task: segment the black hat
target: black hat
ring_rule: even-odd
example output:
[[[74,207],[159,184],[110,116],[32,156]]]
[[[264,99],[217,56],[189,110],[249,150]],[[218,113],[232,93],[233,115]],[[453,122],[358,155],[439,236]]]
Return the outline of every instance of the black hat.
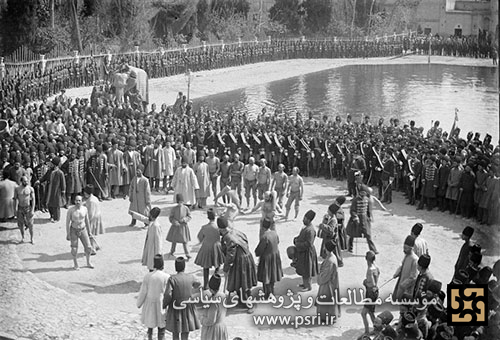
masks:
[[[403,314],[402,323],[405,328],[415,323],[416,316],[415,315],[413,312],[406,312]]]
[[[218,228],[222,229],[226,229],[228,226],[228,222],[227,218],[223,217],[218,217],[217,220],[217,224]]]
[[[212,221],[213,220],[215,220],[215,212],[213,208],[209,208],[207,211],[207,218]]]
[[[177,203],[182,202],[184,202],[184,198],[182,194],[181,193],[177,193],[175,197],[176,197],[176,201]]]
[[[209,288],[215,291],[218,291],[220,287],[221,283],[221,276],[217,273],[215,273],[210,279],[208,284]]]
[[[340,206],[345,203],[346,199],[346,197],[344,196],[340,196],[335,199],[335,203]]]
[[[271,227],[272,223],[272,221],[270,219],[266,218],[265,217],[262,221],[262,227],[265,229],[269,229]]]
[[[405,245],[412,247],[415,245],[415,237],[410,235],[408,236],[407,236],[404,242],[404,246]]]
[[[466,227],[465,227],[462,233],[464,235],[469,238],[472,237],[473,233],[474,233],[474,229],[472,227],[468,226]]]
[[[431,257],[429,255],[425,254],[424,254],[420,256],[418,260],[418,265],[425,269],[427,269],[429,266],[431,261]]]
[[[376,257],[375,251],[374,253],[372,250],[371,250],[367,251],[367,252],[365,256],[365,259],[371,262],[375,261]]]
[[[454,284],[467,284],[469,281],[469,275],[466,271],[462,269],[463,270],[459,270],[459,272],[454,275],[452,282]]]
[[[154,256],[153,263],[153,268],[160,270],[163,270],[164,266],[164,260],[162,255],[161,254],[157,254]]]
[[[381,320],[383,325],[388,325],[392,321],[394,317],[392,313],[390,311],[386,310],[378,315],[377,317]]]
[[[442,287],[442,283],[441,282],[437,280],[431,279],[428,283],[427,290],[428,290],[435,294],[439,294],[439,291],[440,293]]]
[[[312,222],[314,219],[316,215],[316,213],[312,210],[310,210],[306,212],[305,217],[306,218],[310,221]]]
[[[415,235],[420,235],[420,234],[423,229],[423,225],[421,223],[417,223],[412,227],[411,232]]]
[[[153,207],[155,208],[152,208],[150,212],[151,218],[155,219],[160,215],[161,211],[161,209],[157,207]]]
[[[430,304],[428,308],[428,313],[432,316],[437,319],[437,318],[441,319],[443,318],[444,308],[442,304],[438,302],[437,304]]]
[[[55,156],[52,160],[52,162],[55,166],[59,166],[60,162],[60,158],[56,156],[56,158]]]
[[[482,255],[477,253],[471,253],[470,256],[470,261],[475,264],[479,265],[481,263],[482,259]]]
[[[177,272],[181,272],[185,270],[186,262],[185,264],[185,259],[182,257],[178,257],[175,261],[175,269]]]
[[[94,186],[91,184],[87,184],[85,188],[84,187],[84,192],[88,194],[92,194],[94,191]]]
[[[336,214],[337,212],[340,208],[340,206],[335,202],[336,203],[332,203],[328,208],[329,212],[333,214]]]
[[[292,260],[295,259],[296,252],[297,250],[296,246],[289,246],[286,251],[287,253],[288,258]]]

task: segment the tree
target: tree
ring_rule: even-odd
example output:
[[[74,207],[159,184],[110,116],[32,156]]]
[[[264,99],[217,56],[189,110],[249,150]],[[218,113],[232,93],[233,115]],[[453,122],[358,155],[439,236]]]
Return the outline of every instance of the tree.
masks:
[[[305,27],[312,33],[316,33],[324,30],[329,24],[331,20],[332,14],[332,9],[331,2],[327,0],[305,0],[303,4],[304,9],[306,14],[305,19]]]
[[[301,19],[299,12],[299,0],[276,0],[275,4],[271,7],[269,11],[270,19],[279,23],[283,25],[290,31],[297,34],[301,32],[302,28]]]
[[[38,5],[36,0],[8,0],[6,9],[2,12],[2,19],[0,22],[1,31],[3,36],[3,48],[2,46],[3,55],[8,55],[15,51],[20,46],[24,44],[28,44],[38,25],[38,20],[37,13]]]

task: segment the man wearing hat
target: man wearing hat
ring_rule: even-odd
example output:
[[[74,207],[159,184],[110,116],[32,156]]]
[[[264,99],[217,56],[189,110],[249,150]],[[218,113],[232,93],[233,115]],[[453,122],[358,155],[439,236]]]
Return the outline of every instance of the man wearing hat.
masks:
[[[423,226],[421,223],[417,223],[412,227],[411,232],[411,236],[415,237],[415,244],[413,248],[413,249],[418,258],[419,257],[425,254],[428,254],[428,246],[426,240],[421,237],[421,231],[423,230]]]
[[[415,285],[413,293],[413,299],[417,300],[419,298],[428,290],[429,281],[433,279],[433,275],[429,272],[429,266],[431,261],[431,257],[427,254],[423,254],[418,258],[417,265],[418,274]]]
[[[153,332],[153,328],[158,328],[158,340],[164,340],[165,334],[166,321],[162,313],[162,303],[164,298],[164,294],[168,286],[170,275],[169,275],[163,271],[164,265],[163,255],[161,253],[155,255],[153,259],[153,270],[146,274],[142,282],[137,301],[137,307],[142,308],[141,315],[141,321],[148,329],[148,339],[152,340]],[[158,317],[159,314],[163,317]]]
[[[453,160],[449,175],[447,181],[447,186],[446,198],[448,199],[449,203],[450,214],[454,214],[456,210],[457,206],[459,202],[459,193],[460,193],[459,189],[460,179],[464,170],[461,164],[461,160],[460,156],[456,156]]]
[[[374,243],[371,238],[371,229],[372,207],[369,197],[369,188],[364,185],[362,185],[356,196],[353,200],[350,209],[350,218],[346,228],[346,231],[349,236],[348,247],[349,252],[353,251],[354,238],[363,236],[367,239],[368,248],[376,254],[379,254]]]
[[[192,274],[185,274],[186,260],[182,257],[178,257],[175,262],[175,269],[177,274],[171,276],[163,300],[163,307],[167,309],[166,318],[166,329],[172,333],[173,340],[188,339],[189,333],[200,328],[200,324],[195,309],[195,305],[191,303],[183,304],[191,297],[193,287],[200,286],[200,284]]]
[[[136,218],[133,213],[136,213],[144,216],[148,216],[151,208],[151,191],[149,182],[147,178],[143,176],[144,166],[141,164],[137,166],[136,172],[136,176],[132,180],[129,189],[129,202],[130,200],[129,213],[133,216],[130,225],[131,227],[135,226]]]
[[[403,251],[405,255],[401,266],[397,270],[392,278],[399,278],[394,288],[392,296],[392,301],[398,301],[404,298],[411,298],[413,295],[415,283],[416,279],[418,275],[418,271],[417,266],[418,259],[413,250],[415,239],[413,236],[407,236],[404,243]]]
[[[130,140],[123,153],[123,162],[125,163],[123,181],[123,190],[125,197],[125,199],[129,192],[129,187],[137,171],[137,167],[141,164],[141,157],[138,151],[136,151],[136,140]]]
[[[470,252],[471,242],[470,240],[474,232],[473,228],[469,226],[468,226],[466,227],[465,227],[461,235],[461,237],[464,242],[460,250],[458,258],[455,265],[455,272],[454,276],[461,270],[465,269],[467,266],[469,262],[469,256]]]
[[[339,285],[338,270],[337,258],[334,252],[337,248],[334,240],[329,240],[325,246],[325,250],[326,254],[325,259],[321,264],[319,276],[317,281],[319,286],[318,290],[317,299],[318,304],[317,309],[321,322],[326,323],[328,317],[334,321],[340,316],[340,306],[335,304],[335,297],[338,296]]]
[[[450,170],[450,158],[447,154],[441,159],[441,163],[438,169],[437,178],[437,191],[436,193],[437,197],[437,201],[439,209],[442,212],[446,211],[448,206],[446,198],[447,184],[447,180],[449,176]]]
[[[421,199],[419,204],[416,210],[422,210],[426,204],[427,210],[430,211],[434,208],[436,195],[436,190],[438,187],[438,178],[437,174],[438,170],[436,166],[436,159],[434,155],[426,159],[423,171]]]
[[[303,219],[304,226],[301,230],[298,236],[294,238],[294,244],[296,248],[296,271],[298,275],[302,276],[303,283],[298,286],[305,291],[312,290],[311,282],[313,277],[318,274],[318,266],[316,250],[314,243],[316,232],[312,223],[316,213],[310,209],[305,215]]]
[[[228,229],[228,220],[223,217],[218,217],[217,224],[221,237],[222,249],[225,255],[225,261],[223,269],[227,279],[227,290],[230,292],[236,292],[240,295],[240,301],[246,300],[250,295],[252,287],[257,286],[257,280],[255,264],[253,257],[249,249],[247,235],[236,229]],[[250,314],[253,309],[249,309]]]
[[[162,248],[163,242],[162,231],[162,227],[157,219],[161,211],[158,207],[154,207],[149,213],[148,217],[150,221],[146,237],[142,257],[142,265],[147,267],[151,273],[154,269],[154,259],[156,254],[163,254]]]
[[[60,161],[59,157],[55,157],[52,159],[53,169],[51,172],[47,172],[44,176],[39,182],[42,183],[48,181],[47,196],[46,200],[52,223],[59,221],[60,217],[60,208],[66,204],[65,198],[66,186],[66,181],[63,172],[59,169]]]
[[[338,266],[341,267],[343,266],[343,262],[341,253],[340,248],[338,244],[338,222],[336,216],[337,211],[339,210],[340,206],[334,203],[332,203],[328,208],[327,214],[324,217],[322,223],[318,227],[318,237],[323,239],[320,250],[320,255],[323,259],[326,258],[327,252],[325,248],[325,244],[331,240],[333,240],[335,247],[334,252],[338,260]]]
[[[198,314],[201,327],[201,335],[200,339],[208,339],[227,340],[229,339],[225,320],[227,309],[223,303],[211,303],[208,308],[202,308],[198,309]],[[216,272],[210,279],[208,283],[208,289],[204,290],[201,294],[203,294],[204,298],[216,301],[218,300],[223,301],[227,298],[225,292],[220,292],[221,276]],[[193,296],[197,298],[200,294],[198,293]]]
[[[274,284],[279,281],[280,281],[283,276],[280,253],[278,246],[279,242],[279,238],[275,230],[270,229],[271,225],[271,221],[265,218],[262,222],[262,226],[265,231],[262,235],[258,244],[255,250],[255,255],[260,258],[257,270],[257,280],[263,283],[264,297],[269,298],[270,294],[274,294]]]
[[[174,196],[177,194],[182,194],[184,200],[184,204],[188,206],[194,206],[196,203],[196,192],[199,188],[198,181],[195,173],[193,169],[188,166],[188,159],[183,156],[181,162],[181,167],[176,169],[172,180],[172,186],[174,190]]]

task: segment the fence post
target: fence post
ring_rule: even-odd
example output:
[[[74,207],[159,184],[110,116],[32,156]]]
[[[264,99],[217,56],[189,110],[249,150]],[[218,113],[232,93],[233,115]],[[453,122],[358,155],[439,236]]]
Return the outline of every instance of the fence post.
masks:
[[[78,50],[74,50],[76,51],[73,51],[74,55],[73,58],[74,56],[74,61],[75,65],[78,65],[79,63],[79,54]]]
[[[238,47],[241,48],[242,42],[242,41],[241,37],[238,37]]]
[[[203,52],[206,52],[206,41],[202,41],[203,47]]]
[[[110,51],[108,51],[108,52],[105,59],[107,67],[108,66],[110,66],[112,58],[112,55]]]
[[[42,74],[45,74],[46,65],[46,61],[45,56],[46,55],[42,54],[40,55],[41,67]]]
[[[187,51],[187,44],[182,44],[183,49],[186,54]]]
[[[306,40],[305,36],[302,36],[301,38],[301,42],[305,42]]]
[[[254,38],[254,43],[256,44],[260,43],[259,42],[257,37]]]
[[[5,75],[5,68],[4,57],[0,57],[0,82],[2,81]]]
[[[268,44],[271,44],[271,36],[266,37],[268,38]]]
[[[163,47],[164,46],[160,47],[160,55],[163,57],[165,53],[165,51]]]
[[[222,40],[221,38],[220,42],[222,50],[223,51],[225,46],[223,38]]]

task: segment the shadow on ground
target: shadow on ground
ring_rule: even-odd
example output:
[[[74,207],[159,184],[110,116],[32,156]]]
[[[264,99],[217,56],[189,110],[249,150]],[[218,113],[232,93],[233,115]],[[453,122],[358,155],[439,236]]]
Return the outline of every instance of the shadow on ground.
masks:
[[[122,294],[137,293],[140,289],[141,283],[134,280],[124,282],[120,283],[106,286],[100,286],[84,283],[76,282],[76,284],[89,288],[87,289],[83,289],[81,293],[89,293],[94,292],[98,294]]]

